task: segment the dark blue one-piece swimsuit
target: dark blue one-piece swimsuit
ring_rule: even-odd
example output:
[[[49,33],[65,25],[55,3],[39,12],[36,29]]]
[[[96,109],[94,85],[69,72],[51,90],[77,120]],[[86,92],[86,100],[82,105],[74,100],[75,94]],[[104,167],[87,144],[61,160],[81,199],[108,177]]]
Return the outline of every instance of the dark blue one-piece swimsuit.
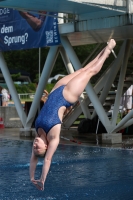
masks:
[[[63,95],[63,90],[65,86],[63,85],[54,90],[48,97],[47,101],[46,102],[42,108],[35,122],[35,127],[37,132],[38,130],[38,128],[42,128],[46,133],[47,135],[51,128],[58,124],[60,124],[62,123],[59,118],[58,113],[59,108],[63,106],[67,107],[66,108],[71,106],[72,105],[74,104],[67,102]]]

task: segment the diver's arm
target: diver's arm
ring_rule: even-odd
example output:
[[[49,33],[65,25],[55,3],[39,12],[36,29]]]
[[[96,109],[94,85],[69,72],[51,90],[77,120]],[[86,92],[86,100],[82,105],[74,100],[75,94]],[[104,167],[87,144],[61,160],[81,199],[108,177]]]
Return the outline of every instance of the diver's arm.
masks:
[[[56,150],[59,143],[59,138],[54,138],[56,139],[53,139],[49,142],[48,147],[48,149],[46,153],[43,166],[42,171],[41,178],[38,180],[36,180],[32,181],[36,187],[36,188],[40,190],[44,190],[44,184],[48,173],[50,168],[51,162],[53,155]]]
[[[47,149],[46,155],[44,160],[44,164],[42,170],[42,174],[40,180],[44,182],[45,182],[46,178],[47,175],[51,164],[51,162],[53,155],[55,152],[59,143],[59,138],[57,138],[52,140],[51,140],[48,146],[48,151]]]
[[[38,159],[34,154],[32,149],[32,153],[30,161],[30,179],[33,183],[35,171],[38,160]]]

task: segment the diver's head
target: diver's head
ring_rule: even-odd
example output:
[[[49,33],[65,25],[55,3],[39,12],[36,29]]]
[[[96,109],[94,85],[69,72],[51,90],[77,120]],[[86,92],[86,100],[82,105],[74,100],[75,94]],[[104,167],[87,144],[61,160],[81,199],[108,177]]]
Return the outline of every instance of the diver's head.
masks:
[[[46,153],[48,145],[47,141],[42,139],[43,138],[37,137],[34,139],[33,146],[33,151],[35,155],[35,156],[40,157],[44,157]]]

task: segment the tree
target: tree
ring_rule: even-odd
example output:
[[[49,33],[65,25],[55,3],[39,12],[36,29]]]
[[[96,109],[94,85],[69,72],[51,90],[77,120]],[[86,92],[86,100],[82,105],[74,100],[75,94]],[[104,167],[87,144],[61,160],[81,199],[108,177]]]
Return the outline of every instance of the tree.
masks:
[[[11,76],[13,80],[14,81],[18,79],[21,75],[21,73],[17,73],[19,74],[12,74]]]
[[[28,50],[24,50],[14,51],[4,52],[4,56],[7,63],[7,65],[9,68],[10,69],[16,69],[23,70],[29,73],[30,73],[31,78],[32,82],[36,82],[38,78],[39,70],[39,50],[37,49],[32,49]],[[88,57],[96,46],[98,44],[88,44],[90,45],[77,46],[73,47],[74,51],[75,51],[78,58],[81,63]],[[62,59],[60,55],[59,55],[55,63],[55,65],[51,74],[51,77],[55,76],[57,74],[67,74],[67,71],[64,64]],[[41,49],[41,73],[49,51],[49,47],[45,47]],[[109,65],[113,57],[114,56],[110,56],[107,60],[104,66],[105,66],[105,69]],[[95,82],[96,77],[93,77],[93,82]],[[100,74],[102,71],[101,69],[101,71]]]

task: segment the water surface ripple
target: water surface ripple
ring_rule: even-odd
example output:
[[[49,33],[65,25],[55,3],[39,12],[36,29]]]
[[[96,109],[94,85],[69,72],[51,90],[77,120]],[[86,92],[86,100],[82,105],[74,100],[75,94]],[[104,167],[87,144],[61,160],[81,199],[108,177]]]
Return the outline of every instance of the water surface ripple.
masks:
[[[88,147],[77,146],[67,145],[59,145],[59,146],[53,158],[51,167],[45,185],[45,190],[42,192],[38,191],[30,182],[29,177],[29,163],[32,145],[32,142],[26,141],[13,141],[0,139],[0,200],[133,200],[133,150],[116,149],[110,148]],[[40,177],[43,159],[40,159],[37,168],[36,174],[36,178]]]

